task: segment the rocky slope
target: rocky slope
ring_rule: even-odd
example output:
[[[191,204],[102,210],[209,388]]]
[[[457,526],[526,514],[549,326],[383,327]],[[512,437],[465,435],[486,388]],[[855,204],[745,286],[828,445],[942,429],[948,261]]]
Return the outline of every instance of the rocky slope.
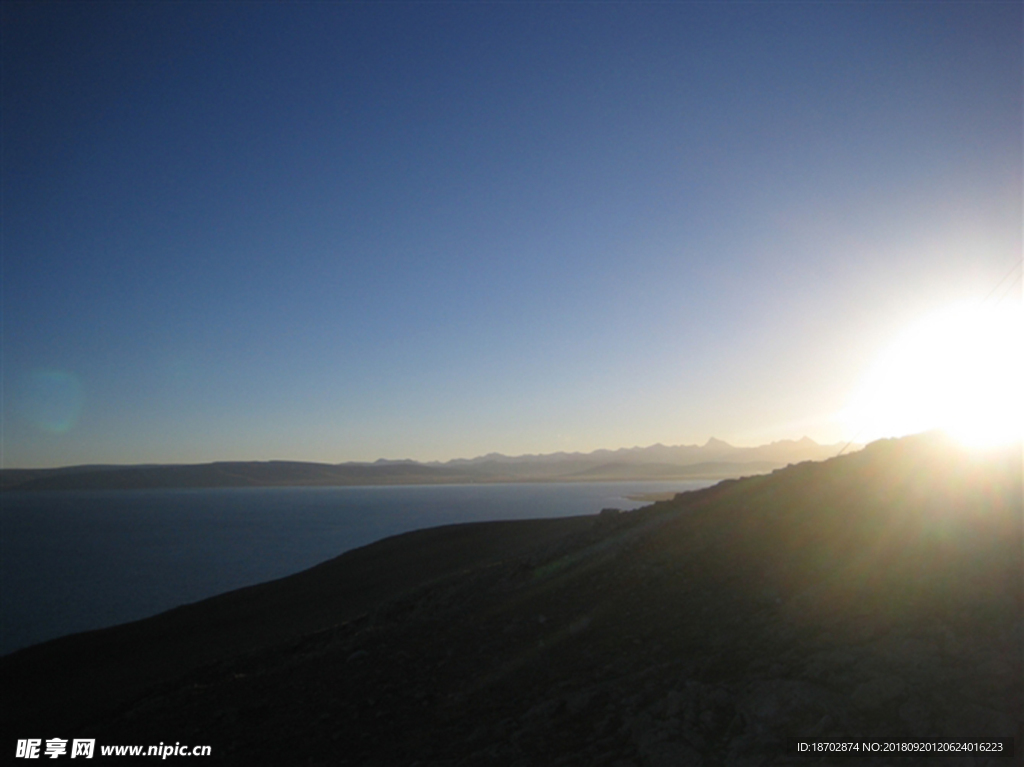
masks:
[[[215,762],[245,764],[457,765],[736,765],[807,764],[786,751],[793,739],[877,741],[1015,737],[1020,751],[1022,656],[1021,456],[1019,449],[975,459],[932,436],[875,443],[860,453],[727,483],[637,511],[564,521],[565,528],[481,558],[448,548],[449,566],[414,586],[409,580],[352,609],[351,596],[325,590],[331,578],[346,575],[342,564],[295,589],[321,617],[287,636],[271,631],[272,613],[253,623],[249,633],[270,632],[276,638],[184,668],[121,696],[106,711],[77,711],[73,737],[92,736],[105,743],[211,743]],[[0,660],[5,702],[23,732],[50,732],[45,709],[32,709],[29,674],[12,672],[39,664],[44,645]],[[1011,764],[1013,759],[949,757],[944,764]],[[45,660],[52,664],[76,647],[74,636]],[[188,642],[202,642],[204,623],[192,622]],[[89,665],[87,652],[73,666]]]

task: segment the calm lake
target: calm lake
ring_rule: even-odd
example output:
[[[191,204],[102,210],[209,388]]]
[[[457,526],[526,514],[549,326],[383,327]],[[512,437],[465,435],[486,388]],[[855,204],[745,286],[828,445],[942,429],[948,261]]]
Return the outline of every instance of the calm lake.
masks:
[[[240,488],[222,489],[8,493],[0,497],[0,654],[66,634],[123,623],[244,586],[293,574],[346,551],[391,535],[420,528],[471,521],[567,516],[598,513],[604,507],[631,509],[647,504],[626,498],[641,493],[689,490],[709,486],[713,481],[670,482],[630,482],[306,488]]]

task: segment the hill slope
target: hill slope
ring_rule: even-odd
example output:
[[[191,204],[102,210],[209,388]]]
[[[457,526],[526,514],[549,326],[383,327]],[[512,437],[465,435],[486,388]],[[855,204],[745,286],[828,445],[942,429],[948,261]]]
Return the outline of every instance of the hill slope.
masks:
[[[932,436],[875,443],[859,453],[818,464],[809,463],[683,495],[636,512],[575,519],[458,526],[402,536],[347,554],[295,577],[216,598],[129,626],[58,640],[0,659],[5,719],[30,736],[96,737],[100,743],[182,742],[212,744],[215,762],[245,764],[409,764],[752,765],[789,763],[782,750],[789,739],[882,740],[1019,737],[1022,683],[1021,457],[1019,449],[977,460]],[[67,704],[56,722],[53,704],[76,694],[104,658],[120,670],[99,705]],[[379,576],[388,583],[376,591],[359,588]],[[186,661],[169,663],[177,646]]]

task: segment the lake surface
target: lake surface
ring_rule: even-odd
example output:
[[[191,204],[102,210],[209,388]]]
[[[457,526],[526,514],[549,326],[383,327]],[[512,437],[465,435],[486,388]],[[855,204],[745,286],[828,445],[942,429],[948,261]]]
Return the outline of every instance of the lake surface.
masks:
[[[7,493],[0,496],[0,654],[66,634],[110,626],[148,616],[233,589],[289,575],[381,538],[415,529],[471,521],[569,516],[598,513],[603,507],[636,508],[647,504],[626,499],[640,493],[690,490],[710,486],[712,481],[678,481],[317,488],[238,488],[220,489]]]

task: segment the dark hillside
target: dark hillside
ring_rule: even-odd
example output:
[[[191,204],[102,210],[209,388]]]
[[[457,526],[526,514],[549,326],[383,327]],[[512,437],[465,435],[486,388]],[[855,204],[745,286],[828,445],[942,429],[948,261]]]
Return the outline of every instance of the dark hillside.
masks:
[[[156,685],[121,692],[117,713],[75,710],[80,722],[72,736],[95,736],[100,743],[209,743],[216,762],[238,764],[467,765],[726,765],[807,764],[782,750],[790,739],[865,741],[1020,737],[1022,617],[1021,456],[1019,449],[977,459],[931,435],[873,444],[860,453],[718,485],[634,512],[568,521],[532,546],[509,538],[509,547],[425,579],[416,587],[354,597],[332,579],[351,576],[343,558],[300,575],[285,604],[268,599],[265,612],[253,611],[246,631],[262,640]],[[45,738],[54,728],[44,711],[26,704],[42,664],[77,674],[90,662],[87,634],[24,651],[0,661],[7,716],[18,716],[18,731]],[[216,611],[199,605],[159,616],[161,638],[124,635],[125,673],[173,647],[224,634],[215,616],[250,598],[246,591],[220,596]],[[457,526],[422,539],[421,561],[458,560]],[[383,574],[402,562],[384,545],[372,567]],[[944,764],[1012,764],[1014,760],[967,757]],[[531,525],[514,522],[491,542]],[[281,621],[295,627],[287,637],[273,627]]]
[[[128,624],[55,639],[0,658],[0,693],[3,697],[3,719],[56,727],[73,727],[109,713],[156,683],[167,683],[196,668],[316,632],[366,613],[381,603],[467,569],[535,550],[593,524],[587,517],[536,520],[463,524],[426,529],[394,536],[344,554],[293,576],[237,590]]]

